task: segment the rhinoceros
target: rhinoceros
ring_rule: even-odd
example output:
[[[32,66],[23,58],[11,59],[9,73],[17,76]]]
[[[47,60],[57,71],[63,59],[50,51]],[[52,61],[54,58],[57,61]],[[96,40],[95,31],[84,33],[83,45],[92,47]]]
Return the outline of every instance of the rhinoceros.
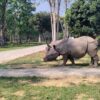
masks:
[[[49,43],[46,49],[46,54],[44,58],[45,63],[47,61],[51,61],[56,60],[57,57],[61,55],[63,56],[63,64],[66,65],[68,59],[73,63],[71,64],[75,64],[74,61],[74,59],[78,59],[81,58],[87,54],[91,57],[91,60],[90,65],[92,65],[96,67],[98,64],[99,58],[97,53],[98,51],[98,44],[97,40],[94,39],[88,36],[80,36],[82,37],[75,38],[71,38],[71,37],[64,39],[56,41],[50,44]]]

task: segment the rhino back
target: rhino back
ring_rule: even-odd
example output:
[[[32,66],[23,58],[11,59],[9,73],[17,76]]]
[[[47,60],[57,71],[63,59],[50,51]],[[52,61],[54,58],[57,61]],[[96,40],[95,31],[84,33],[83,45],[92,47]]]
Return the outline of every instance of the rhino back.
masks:
[[[70,52],[72,53],[70,54],[74,56],[72,57],[78,58],[83,57],[85,55],[87,48],[87,44],[88,46],[86,38],[75,38],[71,43],[69,43],[68,47]]]
[[[90,37],[86,36],[82,36],[82,37],[72,39],[72,38],[65,39],[61,40],[56,46],[58,50],[59,49],[61,54],[64,54],[71,53],[72,56],[76,58],[78,58],[83,57],[86,53],[88,48],[88,50],[94,50],[92,49],[97,47],[97,45],[96,40]]]
[[[94,49],[96,49],[98,44],[97,40],[94,39],[88,36],[81,36],[83,37],[76,38],[75,37],[74,42],[69,44],[69,46],[71,53],[73,56],[78,58],[82,57],[87,53],[92,54],[90,55],[95,55],[96,54],[96,50]]]
[[[79,37],[81,38],[77,38],[71,39],[73,38],[65,39],[58,44],[57,47],[59,50],[60,48],[61,54],[67,54],[68,53],[72,55],[73,57],[78,58],[79,58],[85,55],[87,47],[87,41],[85,37]]]

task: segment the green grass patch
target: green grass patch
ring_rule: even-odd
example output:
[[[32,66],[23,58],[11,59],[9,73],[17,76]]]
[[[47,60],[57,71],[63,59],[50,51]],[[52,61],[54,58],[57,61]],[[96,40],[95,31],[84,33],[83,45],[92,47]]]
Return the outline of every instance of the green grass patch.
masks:
[[[40,52],[38,53],[32,54],[27,56],[16,59],[5,64],[1,64],[0,67],[3,68],[3,67],[6,68],[30,68],[41,67],[39,68],[48,67],[53,67],[59,65],[57,61],[49,62],[48,63],[43,61],[43,58],[45,54],[44,52]]]
[[[45,53],[43,52],[38,52],[40,53],[36,53],[23,57],[13,60],[5,64],[1,64],[0,67],[1,68],[33,68],[37,67],[41,68],[46,67],[58,67],[62,65],[63,61],[61,60],[49,62],[44,62],[43,59],[44,55],[45,57]],[[77,67],[78,66],[85,67],[86,66],[87,67],[88,66],[90,61],[90,58],[87,54],[86,56],[82,58],[75,61]],[[71,62],[69,60],[67,63],[67,66],[72,66]],[[99,57],[100,55],[100,50],[98,53]],[[100,66],[100,63],[99,64]]]
[[[48,87],[44,86],[35,86],[32,84],[37,83],[38,83],[47,79],[34,77],[20,78],[6,78],[2,77],[1,79],[0,77],[0,100],[100,100],[100,86],[99,82],[98,84],[84,85],[86,84],[75,85],[67,87],[58,87],[52,86]]]

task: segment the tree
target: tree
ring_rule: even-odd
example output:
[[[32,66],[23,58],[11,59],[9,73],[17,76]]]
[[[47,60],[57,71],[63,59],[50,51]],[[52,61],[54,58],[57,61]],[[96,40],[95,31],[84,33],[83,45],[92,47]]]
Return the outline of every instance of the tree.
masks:
[[[6,27],[6,9],[8,0],[2,0],[4,1],[0,1],[0,7],[1,11],[0,12],[1,12],[0,25],[0,44],[2,47],[5,43],[5,39]]]
[[[59,30],[59,14],[60,8],[61,0],[48,0],[50,6],[51,16],[51,22],[52,36],[52,41],[56,41],[58,32]]]
[[[66,22],[68,22],[70,27],[70,32],[74,34],[81,35],[91,35],[91,37],[94,33],[98,33],[98,28],[96,27],[100,27],[100,23],[98,22],[99,18],[100,10],[97,8],[99,8],[98,6],[100,2],[96,2],[100,0],[87,0],[89,1],[85,0],[77,0],[71,7],[68,11],[67,13],[66,11]]]
[[[32,18],[33,14],[33,12],[35,9],[34,3],[30,3],[32,2],[29,0],[9,0],[7,10],[7,31],[11,41],[13,42],[20,43],[21,43],[21,42],[24,37],[26,40],[31,36],[29,35],[33,33],[32,32],[33,30],[31,25],[30,24],[30,19]]]
[[[39,36],[39,42],[41,42],[41,36],[43,36],[43,33],[47,33],[45,32],[50,33],[51,33],[51,27],[50,18],[50,14],[45,12],[41,13],[34,14],[32,19],[31,22],[33,24],[34,30],[36,34],[35,35]],[[51,37],[49,34],[45,34],[45,35],[49,35]]]
[[[65,20],[64,22],[64,36],[65,38],[69,36],[68,26],[68,22],[67,24]],[[65,6],[65,13],[67,12],[68,6],[67,8],[68,2],[68,0],[64,0]]]

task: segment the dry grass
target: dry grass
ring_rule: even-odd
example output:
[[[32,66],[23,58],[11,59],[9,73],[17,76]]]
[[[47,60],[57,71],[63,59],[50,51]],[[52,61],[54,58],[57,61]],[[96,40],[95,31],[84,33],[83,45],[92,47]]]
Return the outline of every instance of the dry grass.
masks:
[[[24,96],[24,91],[23,90],[19,90],[14,93],[11,95],[20,96]]]
[[[68,87],[74,85],[87,84],[88,85],[100,83],[100,77],[92,77],[94,76],[88,77],[74,76],[72,76],[72,75],[67,77],[61,78],[50,78],[36,83],[32,83],[30,82],[32,86],[43,86],[50,87],[48,86],[62,87]]]
[[[3,97],[1,97],[0,100],[7,100]]]
[[[86,94],[76,94],[75,100],[86,100],[84,99],[88,100],[86,99],[91,100],[95,100],[92,98],[88,98],[90,97]]]

